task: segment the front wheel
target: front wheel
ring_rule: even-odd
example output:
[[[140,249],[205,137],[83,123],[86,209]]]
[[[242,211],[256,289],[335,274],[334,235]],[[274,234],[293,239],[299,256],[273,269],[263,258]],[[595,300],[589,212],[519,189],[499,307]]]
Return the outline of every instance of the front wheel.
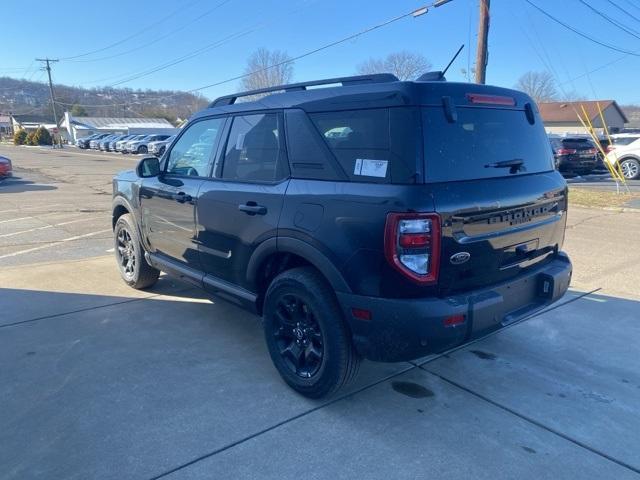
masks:
[[[156,269],[149,265],[144,257],[144,250],[139,240],[133,217],[129,214],[124,214],[118,218],[114,230],[114,249],[116,258],[122,279],[130,286],[137,289],[143,289],[152,286],[157,282],[160,272]]]
[[[632,158],[628,158],[620,161],[620,166],[623,174],[626,179],[636,179],[640,177],[640,161]]]
[[[145,154],[149,151],[148,150],[147,146],[141,145],[142,146],[138,147],[137,153],[141,154]]]
[[[358,370],[360,360],[353,346],[350,333],[346,325],[333,291],[321,275],[312,268],[306,267],[286,271],[276,277],[268,288],[265,299],[263,321],[266,342],[273,362],[284,381],[295,390],[305,396],[312,398],[320,398],[334,393],[354,378]]]

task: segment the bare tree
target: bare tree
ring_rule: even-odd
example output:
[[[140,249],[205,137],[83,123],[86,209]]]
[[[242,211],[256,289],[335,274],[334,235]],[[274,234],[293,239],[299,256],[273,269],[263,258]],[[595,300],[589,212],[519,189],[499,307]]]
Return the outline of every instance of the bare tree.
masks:
[[[541,72],[529,71],[520,77],[515,86],[515,88],[526,93],[534,99],[537,103],[553,101],[558,98],[558,94],[555,81],[551,73],[547,72]]]
[[[359,74],[392,73],[401,80],[413,80],[430,69],[432,65],[422,54],[406,51],[401,51],[392,53],[383,58],[378,59],[374,58],[369,59],[358,66],[357,70]]]
[[[245,71],[246,76],[242,80],[242,86],[244,90],[251,90],[270,87],[290,83],[293,76],[293,63],[290,56],[286,52],[278,50],[271,51],[265,48],[259,48],[249,57]]]

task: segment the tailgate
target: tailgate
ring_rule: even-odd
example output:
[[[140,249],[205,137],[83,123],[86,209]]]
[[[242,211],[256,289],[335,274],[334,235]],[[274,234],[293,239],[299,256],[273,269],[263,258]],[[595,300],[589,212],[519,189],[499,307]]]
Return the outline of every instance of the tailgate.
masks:
[[[551,259],[562,246],[566,221],[566,186],[561,176],[555,172],[540,174],[462,182],[454,182],[448,185],[432,185],[435,206],[442,219],[442,243],[439,285],[443,294],[477,288],[512,278],[532,266]]]

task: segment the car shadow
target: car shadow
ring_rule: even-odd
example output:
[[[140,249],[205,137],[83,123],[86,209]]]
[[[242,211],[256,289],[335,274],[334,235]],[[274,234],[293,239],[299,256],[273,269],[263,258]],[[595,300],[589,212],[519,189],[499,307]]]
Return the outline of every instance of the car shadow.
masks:
[[[25,180],[20,177],[14,176],[0,180],[0,194],[5,193],[17,193],[39,191],[48,191],[57,189],[57,186],[40,184],[29,180]]]

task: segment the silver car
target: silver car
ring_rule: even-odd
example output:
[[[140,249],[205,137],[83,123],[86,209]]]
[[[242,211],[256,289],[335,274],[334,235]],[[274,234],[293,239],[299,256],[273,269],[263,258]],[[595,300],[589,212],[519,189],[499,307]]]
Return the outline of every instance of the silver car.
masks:
[[[159,157],[163,155],[166,149],[173,141],[176,137],[176,135],[173,135],[168,138],[164,140],[155,141],[148,143],[148,151],[153,155]]]

